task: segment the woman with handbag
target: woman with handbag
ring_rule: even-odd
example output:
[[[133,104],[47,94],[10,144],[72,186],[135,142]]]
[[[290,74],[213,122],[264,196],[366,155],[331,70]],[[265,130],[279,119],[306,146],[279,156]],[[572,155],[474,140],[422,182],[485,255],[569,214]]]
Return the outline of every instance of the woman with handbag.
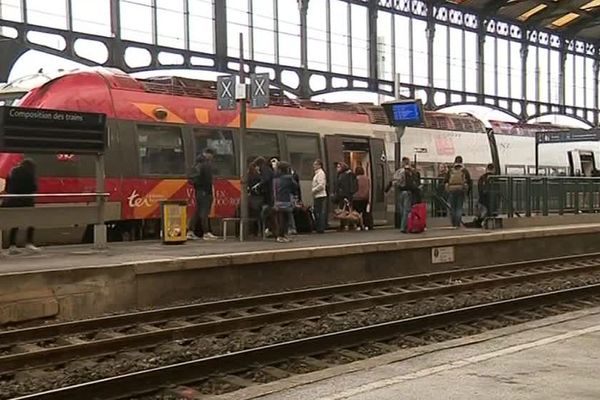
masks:
[[[277,242],[284,243],[291,241],[286,235],[288,231],[290,214],[290,210],[293,210],[292,198],[299,195],[299,186],[293,178],[291,171],[290,164],[286,162],[279,162],[277,166],[277,174],[273,181],[273,185],[274,205],[278,222]]]

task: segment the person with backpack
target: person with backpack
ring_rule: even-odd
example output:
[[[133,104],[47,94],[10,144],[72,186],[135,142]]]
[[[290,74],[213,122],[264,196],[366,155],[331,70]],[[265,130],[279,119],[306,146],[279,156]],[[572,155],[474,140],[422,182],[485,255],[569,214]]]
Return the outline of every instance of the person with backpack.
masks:
[[[463,159],[461,156],[457,156],[452,167],[448,172],[444,181],[450,207],[450,213],[452,226],[456,229],[460,228],[462,220],[463,206],[465,195],[471,191],[472,185],[472,181],[468,171],[463,164]]]
[[[396,189],[396,217],[399,221],[400,229],[402,233],[408,233],[408,219],[411,209],[415,192],[419,187],[418,176],[411,166],[410,158],[406,157],[403,157],[401,163],[401,168],[396,171],[394,175],[393,185]]]

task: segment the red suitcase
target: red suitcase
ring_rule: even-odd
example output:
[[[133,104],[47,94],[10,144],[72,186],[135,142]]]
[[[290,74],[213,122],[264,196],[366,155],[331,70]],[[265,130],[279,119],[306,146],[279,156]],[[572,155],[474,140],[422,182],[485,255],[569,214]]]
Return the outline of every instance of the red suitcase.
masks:
[[[426,216],[427,212],[426,203],[417,203],[412,206],[408,219],[407,228],[408,233],[422,233],[426,228]]]

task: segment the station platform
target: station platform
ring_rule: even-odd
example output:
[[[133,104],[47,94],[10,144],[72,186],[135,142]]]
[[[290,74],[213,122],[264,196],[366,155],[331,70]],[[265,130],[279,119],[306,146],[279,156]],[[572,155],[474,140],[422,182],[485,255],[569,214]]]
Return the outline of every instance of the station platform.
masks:
[[[248,388],[231,394],[213,397],[209,400],[305,400],[390,400],[394,399],[413,400],[431,399],[542,400],[552,399],[591,400],[600,398],[600,382],[595,374],[600,356],[600,307],[574,312],[450,341],[387,354],[366,360],[290,378],[261,386]]]
[[[227,298],[310,287],[428,273],[446,270],[562,256],[600,252],[600,223],[588,223],[535,227],[526,227],[496,230],[433,228],[422,234],[409,235],[390,229],[377,229],[373,231],[298,235],[292,243],[280,244],[273,240],[240,242],[236,240],[194,241],[181,245],[164,245],[157,241],[112,243],[106,251],[93,251],[90,245],[47,247],[39,254],[0,257],[0,325],[42,318],[59,320],[88,317],[137,309],[167,306],[184,302]]]

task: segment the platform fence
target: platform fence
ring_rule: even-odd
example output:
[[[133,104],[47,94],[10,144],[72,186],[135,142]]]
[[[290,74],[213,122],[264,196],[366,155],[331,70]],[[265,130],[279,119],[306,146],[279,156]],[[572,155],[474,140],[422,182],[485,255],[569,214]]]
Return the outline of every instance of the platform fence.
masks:
[[[494,213],[508,218],[538,216],[590,213],[600,212],[600,178],[576,177],[517,176],[516,176],[496,176],[490,177],[490,204]],[[421,192],[422,200],[427,203],[430,217],[442,217],[447,215],[447,209],[443,202],[447,198],[442,178],[423,178]],[[478,195],[479,191],[474,181],[473,190],[467,194],[464,206],[464,215],[469,216],[478,215]]]

